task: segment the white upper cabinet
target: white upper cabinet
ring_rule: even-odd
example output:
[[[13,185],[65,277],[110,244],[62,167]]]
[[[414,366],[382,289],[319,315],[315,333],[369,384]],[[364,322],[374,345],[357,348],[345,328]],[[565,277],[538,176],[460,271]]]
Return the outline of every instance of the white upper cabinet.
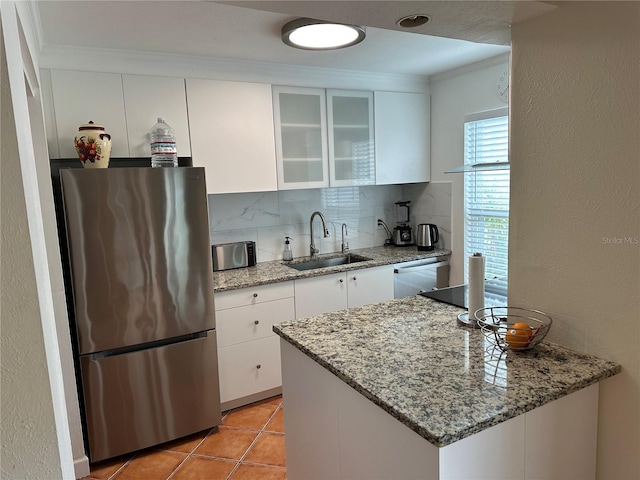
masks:
[[[267,84],[197,79],[187,79],[187,100],[193,165],[205,167],[207,188],[208,193],[233,193],[277,190],[276,161],[271,86]]]
[[[275,131],[276,153],[278,169],[278,189],[283,190],[289,189],[318,188],[329,186],[326,109],[326,95],[324,89],[320,89],[273,86],[273,100]]]
[[[375,183],[374,134],[373,121],[373,92],[327,90],[327,98],[330,186],[337,186],[371,185]]]
[[[51,82],[59,151],[59,158],[77,158],[74,142],[79,126],[92,121],[105,127],[105,132],[111,135],[112,145],[111,157],[130,157],[129,149],[122,83],[122,76],[118,74],[88,72],[64,70],[51,70]]]
[[[72,158],[77,156],[73,141],[80,125],[92,121],[105,127],[105,132],[111,135],[112,143],[111,158],[136,157],[151,159],[149,132],[160,116],[175,130],[179,156],[191,157],[184,79],[179,78],[61,70],[51,70],[50,75],[54,109],[60,158]]]
[[[381,92],[375,91],[375,137],[376,159],[376,185],[428,182],[430,178],[430,98],[427,94],[392,92]]]
[[[122,79],[130,156],[151,158],[149,132],[156,123],[158,118],[163,118],[175,131],[178,157],[191,157],[191,150],[185,90],[185,82],[183,78],[146,76],[140,75],[123,75]]]
[[[280,190],[293,189],[367,185],[375,183],[375,168],[373,134],[373,93],[369,92],[274,86],[273,92],[278,170],[278,186]]]

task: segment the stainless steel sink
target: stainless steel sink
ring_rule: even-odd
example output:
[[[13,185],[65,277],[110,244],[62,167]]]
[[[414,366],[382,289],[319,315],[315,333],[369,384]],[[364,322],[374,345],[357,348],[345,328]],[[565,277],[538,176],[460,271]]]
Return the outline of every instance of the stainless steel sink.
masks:
[[[303,271],[315,269],[331,267],[350,264],[372,260],[369,258],[353,254],[347,254],[334,257],[318,259],[314,259],[286,264],[290,267],[299,271]]]

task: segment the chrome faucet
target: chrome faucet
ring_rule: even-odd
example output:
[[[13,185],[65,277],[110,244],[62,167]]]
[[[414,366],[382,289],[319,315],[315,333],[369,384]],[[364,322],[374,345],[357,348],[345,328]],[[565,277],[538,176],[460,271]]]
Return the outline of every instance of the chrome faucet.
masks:
[[[329,230],[327,229],[326,222],[324,215],[319,211],[315,211],[311,214],[310,221],[310,239],[311,237],[310,252],[311,256],[313,256],[319,252],[315,245],[314,241],[313,226],[313,221],[315,216],[318,215],[321,219],[323,230],[323,234],[325,238],[329,237]]]
[[[349,247],[348,242],[345,242],[345,237],[346,237],[348,233],[347,231],[347,227],[346,223],[342,223],[342,242],[341,249],[342,253],[346,253],[349,249]]]
[[[381,226],[385,229],[387,236],[385,240],[384,245],[391,245],[392,243],[392,235],[389,229],[386,224],[382,219],[378,219],[377,222],[377,226]]]

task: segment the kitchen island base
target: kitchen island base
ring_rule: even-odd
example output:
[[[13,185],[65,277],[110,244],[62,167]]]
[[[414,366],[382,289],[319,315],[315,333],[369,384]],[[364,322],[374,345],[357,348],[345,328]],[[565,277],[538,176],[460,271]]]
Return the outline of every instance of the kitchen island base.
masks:
[[[595,478],[598,384],[592,385],[445,446],[434,445],[395,418],[286,341],[281,339],[281,349],[286,438],[287,472],[289,480],[372,479],[488,479],[570,479],[583,480]]]

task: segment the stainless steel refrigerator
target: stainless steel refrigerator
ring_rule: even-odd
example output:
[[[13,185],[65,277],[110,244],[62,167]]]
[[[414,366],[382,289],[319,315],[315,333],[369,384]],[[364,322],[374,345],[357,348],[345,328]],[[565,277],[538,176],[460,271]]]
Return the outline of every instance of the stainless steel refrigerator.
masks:
[[[77,343],[79,374],[89,456],[92,462],[141,449],[216,426],[221,422],[213,293],[212,267],[204,168],[107,168],[107,169],[61,169],[61,178],[75,316],[73,328]]]

